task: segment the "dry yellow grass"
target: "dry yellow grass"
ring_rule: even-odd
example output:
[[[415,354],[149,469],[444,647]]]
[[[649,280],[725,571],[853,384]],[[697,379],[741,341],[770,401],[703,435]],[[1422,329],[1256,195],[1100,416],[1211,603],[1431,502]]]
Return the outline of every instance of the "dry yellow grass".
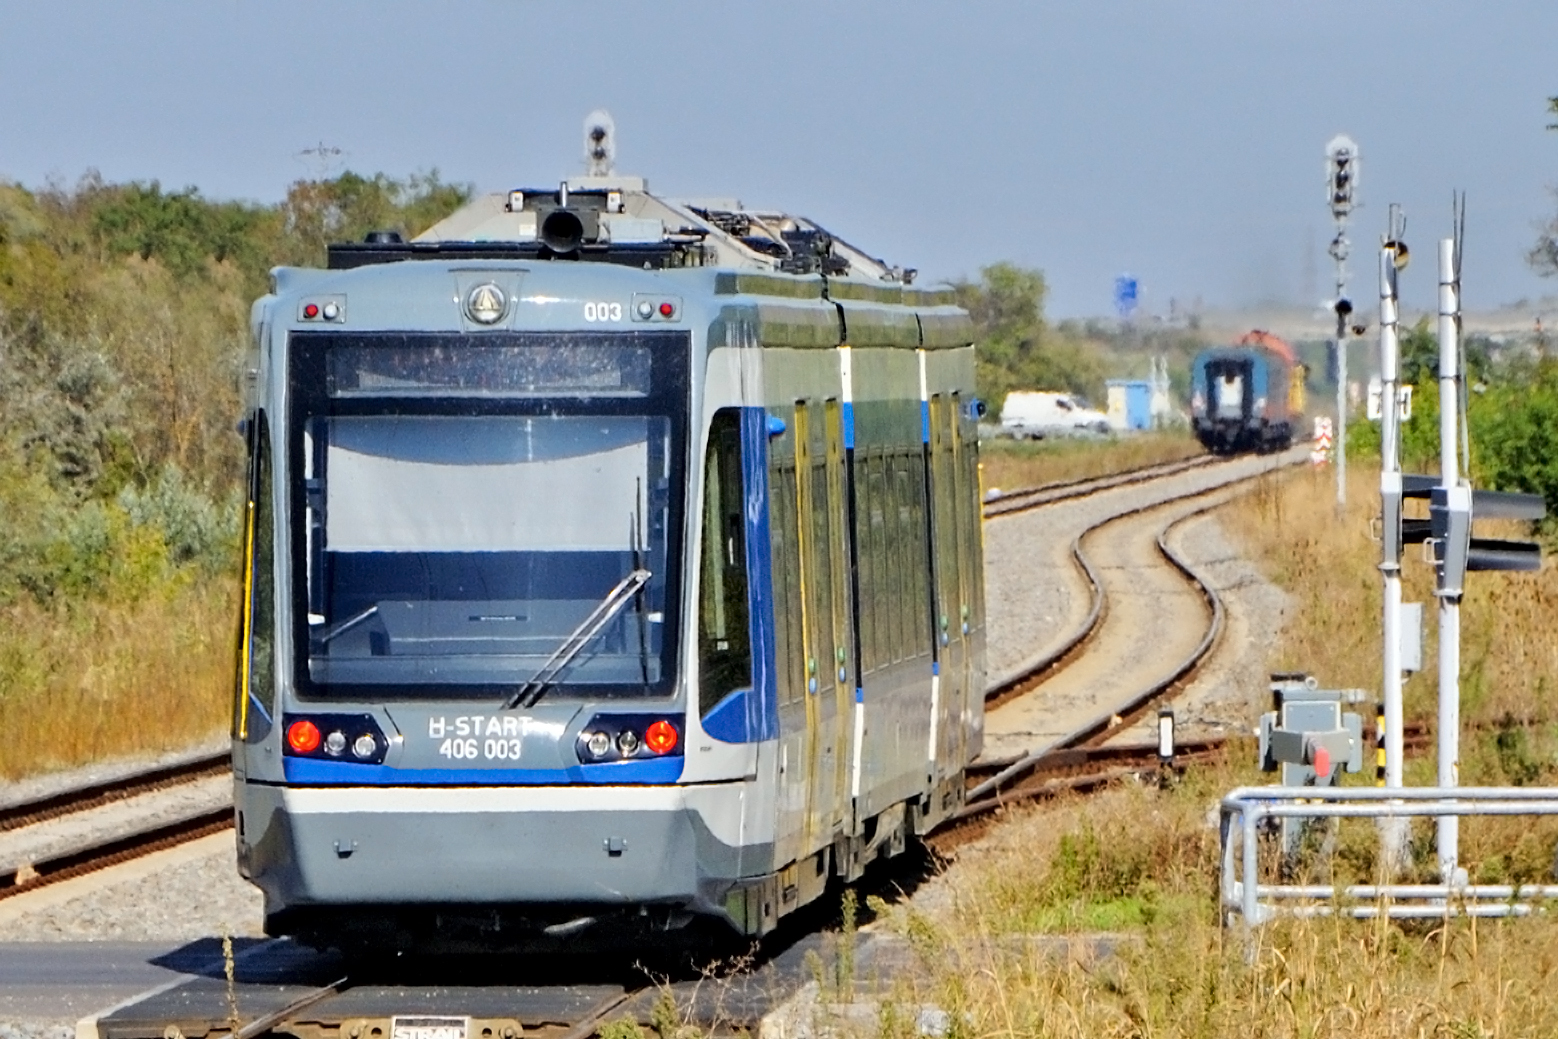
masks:
[[[955,1035],[970,1037],[1144,1037],[1393,1039],[1399,1036],[1550,1036],[1558,1033],[1558,1003],[1548,997],[1558,973],[1558,934],[1549,920],[1427,922],[1412,924],[1326,920],[1277,922],[1247,938],[1242,928],[1221,928],[1215,902],[1217,836],[1206,811],[1223,790],[1253,778],[1245,768],[1229,766],[1167,793],[1141,787],[1121,788],[1100,797],[1016,813],[1000,831],[963,855],[943,881],[952,889],[945,908],[888,910],[885,924],[908,938],[919,953],[918,971],[903,973],[882,1019],[884,1036],[912,1035],[913,1015],[893,1009],[932,1002],[951,1012]],[[1107,955],[1075,939],[1069,951],[1032,940],[1040,932],[1076,934],[1096,943],[1103,931]]]
[[[234,583],[228,578],[197,585],[182,585],[127,606],[87,601],[62,610],[46,610],[27,599],[0,612],[0,779],[12,779],[118,756],[180,749],[220,733],[228,723],[232,683]]]
[[[1295,596],[1295,608],[1271,657],[1272,670],[1310,670],[1328,687],[1380,688],[1381,577],[1377,569],[1381,547],[1371,536],[1371,522],[1378,518],[1378,469],[1353,466],[1345,516],[1337,517],[1334,507],[1334,475],[1328,470],[1268,478],[1248,499],[1222,510],[1222,523],[1272,579]],[[1549,558],[1538,573],[1471,573],[1462,606],[1462,714],[1466,725],[1487,730],[1521,731],[1530,739],[1546,740],[1558,719],[1558,640],[1551,636],[1558,624],[1558,565]],[[1406,682],[1407,720],[1432,721],[1436,713],[1437,623],[1433,571],[1417,546],[1407,546],[1402,598],[1424,603],[1424,671]],[[1497,776],[1474,777],[1479,760],[1473,754],[1469,781],[1502,782]],[[1526,537],[1521,530],[1505,529],[1504,536]]]
[[[981,443],[981,461],[984,487],[1008,490],[1038,486],[1047,483],[1100,476],[1203,454],[1203,449],[1187,431],[1142,434],[1099,440],[1061,438],[1035,442],[991,440]]]
[[[1339,920],[1283,921],[1263,927],[1248,944],[1241,929],[1223,930],[1217,912],[1217,834],[1208,810],[1232,786],[1271,781],[1253,768],[1254,745],[1245,745],[1222,767],[1195,775],[1173,790],[1125,787],[1101,796],[1012,812],[1003,826],[962,854],[943,879],[951,894],[933,910],[895,909],[886,920],[921,951],[920,972],[900,979],[895,1005],[934,1002],[951,1011],[957,1036],[1141,1036],[1221,1039],[1551,1036],[1558,1033],[1558,1002],[1549,997],[1558,973],[1558,930],[1550,919],[1400,923]],[[1294,611],[1270,651],[1271,668],[1312,671],[1325,685],[1379,688],[1380,580],[1369,521],[1377,512],[1377,472],[1356,466],[1345,515],[1335,515],[1332,473],[1297,472],[1264,481],[1249,498],[1222,511],[1223,523],[1251,558],[1294,597]],[[1558,569],[1549,562],[1537,575],[1473,574],[1463,609],[1464,783],[1558,782],[1558,715],[1552,696],[1558,672]],[[1514,820],[1462,823],[1461,860],[1476,881],[1552,881],[1558,824]],[[1408,718],[1431,720],[1435,696],[1432,573],[1415,550],[1405,573],[1406,599],[1426,602],[1425,673],[1408,685]],[[1367,823],[1341,831],[1333,854],[1309,867],[1340,880],[1374,878],[1376,837]],[[1036,933],[1100,932],[1121,934],[1107,957],[1064,955],[1026,939]],[[1433,870],[1431,827],[1415,829],[1413,873],[1426,879]],[[887,1009],[882,1033],[909,1035],[914,1017]],[[1432,752],[1409,761],[1408,782],[1432,780]]]

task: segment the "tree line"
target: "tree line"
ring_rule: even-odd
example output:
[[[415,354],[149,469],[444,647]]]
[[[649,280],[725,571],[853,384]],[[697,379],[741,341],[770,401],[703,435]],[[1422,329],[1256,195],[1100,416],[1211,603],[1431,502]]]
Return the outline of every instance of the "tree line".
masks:
[[[268,289],[268,272],[274,265],[322,265],[327,242],[360,239],[368,230],[389,229],[415,234],[471,199],[472,187],[444,182],[435,171],[402,179],[354,174],[293,183],[279,204],[211,200],[192,187],[169,191],[155,181],[111,184],[91,173],[71,187],[54,184],[40,190],[0,183],[0,425],[0,605],[24,594],[43,602],[80,595],[137,597],[159,582],[180,580],[191,566],[222,570],[231,564],[238,510],[234,497],[241,472],[241,441],[234,431],[250,304]]]

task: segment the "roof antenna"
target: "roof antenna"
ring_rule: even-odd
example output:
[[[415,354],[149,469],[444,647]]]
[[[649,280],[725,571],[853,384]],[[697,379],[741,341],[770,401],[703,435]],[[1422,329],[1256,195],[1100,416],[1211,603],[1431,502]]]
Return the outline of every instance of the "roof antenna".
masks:
[[[615,125],[610,113],[603,109],[597,109],[588,114],[584,121],[584,142],[587,175],[593,177],[609,177],[613,171],[615,156]]]

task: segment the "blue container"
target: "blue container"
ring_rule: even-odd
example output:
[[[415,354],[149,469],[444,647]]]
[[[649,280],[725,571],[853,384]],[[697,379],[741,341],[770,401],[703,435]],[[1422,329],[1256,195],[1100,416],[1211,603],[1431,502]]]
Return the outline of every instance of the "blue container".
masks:
[[[1151,407],[1151,383],[1146,380],[1109,380],[1107,384],[1111,419],[1116,428],[1132,430],[1149,430],[1152,424]]]

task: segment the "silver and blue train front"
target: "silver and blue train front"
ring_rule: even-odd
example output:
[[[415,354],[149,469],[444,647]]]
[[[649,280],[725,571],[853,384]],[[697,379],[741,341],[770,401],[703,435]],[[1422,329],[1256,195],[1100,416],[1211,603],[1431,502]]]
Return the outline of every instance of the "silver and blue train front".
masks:
[[[256,309],[258,391],[249,417],[251,466],[248,585],[236,733],[241,871],[265,892],[267,929],[329,944],[524,945],[599,928],[678,926],[692,914],[718,914],[749,930],[732,888],[743,874],[744,783],[751,748],[707,739],[678,678],[695,658],[686,644],[687,501],[693,351],[680,300],[657,275],[592,265],[536,275],[494,264],[479,274],[430,263],[293,276]]]

